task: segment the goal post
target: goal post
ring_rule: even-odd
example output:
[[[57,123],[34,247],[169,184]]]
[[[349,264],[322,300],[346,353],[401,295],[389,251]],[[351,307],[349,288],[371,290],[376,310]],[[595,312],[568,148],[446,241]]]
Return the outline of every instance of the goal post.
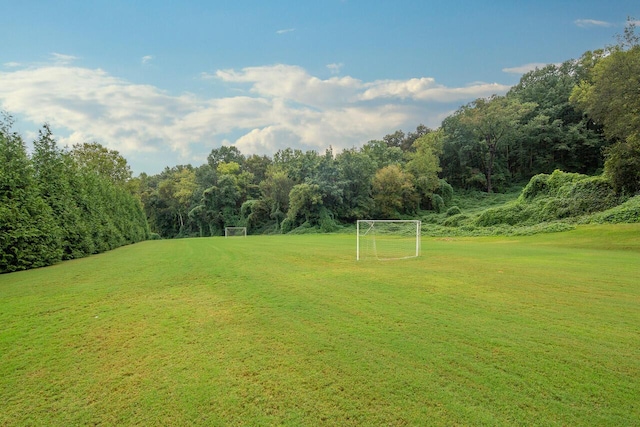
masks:
[[[357,220],[357,226],[356,259],[394,260],[419,257],[421,249],[421,220]]]
[[[225,238],[230,237],[246,237],[247,235],[247,231],[246,227],[225,227]]]

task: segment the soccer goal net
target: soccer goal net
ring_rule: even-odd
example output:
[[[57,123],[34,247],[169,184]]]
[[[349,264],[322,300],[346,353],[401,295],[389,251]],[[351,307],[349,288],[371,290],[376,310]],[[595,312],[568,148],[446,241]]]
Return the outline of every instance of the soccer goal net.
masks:
[[[388,260],[411,258],[419,256],[421,248],[421,221],[417,220],[357,220],[357,252],[356,256],[357,260],[365,259]]]
[[[246,227],[225,227],[225,237],[245,237],[247,236],[247,232]]]

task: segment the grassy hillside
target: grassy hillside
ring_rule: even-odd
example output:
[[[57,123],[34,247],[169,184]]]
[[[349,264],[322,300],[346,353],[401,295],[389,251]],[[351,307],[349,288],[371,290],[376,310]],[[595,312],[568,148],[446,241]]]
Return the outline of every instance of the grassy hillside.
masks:
[[[570,232],[516,237],[424,237],[421,258],[394,262],[356,262],[354,235],[251,236],[245,239],[208,238],[144,242],[88,258],[44,268],[0,276],[0,420],[2,425],[419,425],[634,425],[640,417],[640,224],[581,226]]]
[[[478,236],[501,235],[529,235],[545,232],[569,231],[575,228],[576,224],[599,224],[640,223],[640,195],[631,196],[616,193],[608,180],[601,176],[590,176],[556,170],[551,174],[540,174],[535,176],[523,187],[514,187],[506,193],[490,194],[482,192],[458,190],[447,204],[448,208],[438,213],[429,213],[422,218],[425,224],[424,233],[431,236]]]

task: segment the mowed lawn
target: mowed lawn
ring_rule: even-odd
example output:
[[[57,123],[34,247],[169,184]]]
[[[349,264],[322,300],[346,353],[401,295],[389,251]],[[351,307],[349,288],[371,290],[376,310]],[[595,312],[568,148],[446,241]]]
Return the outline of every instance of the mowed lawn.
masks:
[[[471,425],[620,426],[640,424],[640,225],[582,227],[570,232],[522,237],[458,238],[422,238],[422,257],[398,261],[355,261],[355,235],[261,236],[150,241],[46,268],[0,276],[0,425],[213,425],[363,426],[384,425]]]

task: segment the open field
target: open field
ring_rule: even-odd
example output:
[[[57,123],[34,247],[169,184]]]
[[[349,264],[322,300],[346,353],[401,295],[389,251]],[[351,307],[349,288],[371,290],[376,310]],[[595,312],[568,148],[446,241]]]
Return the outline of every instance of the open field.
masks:
[[[571,232],[523,237],[423,238],[421,258],[391,262],[355,261],[355,235],[257,236],[236,239],[210,238],[142,242],[99,255],[44,268],[0,276],[0,425],[290,425],[295,426],[344,425],[638,425],[640,414],[640,225],[581,227]]]

